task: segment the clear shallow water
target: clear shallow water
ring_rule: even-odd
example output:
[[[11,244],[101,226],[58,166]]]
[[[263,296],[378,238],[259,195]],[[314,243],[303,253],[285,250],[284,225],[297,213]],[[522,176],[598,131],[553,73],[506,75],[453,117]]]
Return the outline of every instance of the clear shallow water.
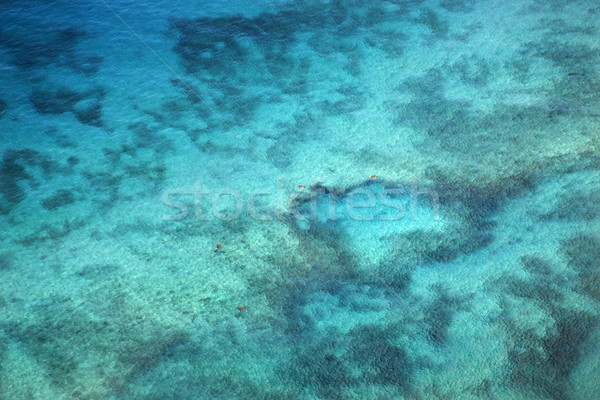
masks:
[[[0,4],[0,154],[0,397],[10,399],[484,399],[597,399],[600,370],[600,228],[598,18],[600,9],[593,1],[393,1],[377,3],[323,1],[198,3],[176,2],[12,2]]]

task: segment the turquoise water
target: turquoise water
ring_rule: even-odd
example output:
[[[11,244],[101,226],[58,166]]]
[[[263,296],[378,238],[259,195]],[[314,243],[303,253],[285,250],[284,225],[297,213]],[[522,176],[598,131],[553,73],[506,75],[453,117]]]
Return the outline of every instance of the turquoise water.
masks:
[[[278,0],[213,2],[100,0],[91,1],[0,1],[0,399],[598,399],[600,395],[600,7],[594,0],[446,0],[428,1]]]

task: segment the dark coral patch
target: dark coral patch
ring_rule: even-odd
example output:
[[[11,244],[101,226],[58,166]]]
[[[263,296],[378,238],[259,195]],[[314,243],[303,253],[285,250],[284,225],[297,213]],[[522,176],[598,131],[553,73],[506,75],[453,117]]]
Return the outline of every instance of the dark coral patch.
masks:
[[[53,210],[66,205],[71,204],[75,201],[75,197],[72,192],[67,190],[61,189],[56,192],[51,196],[42,200],[42,204],[45,209],[49,210]]]
[[[10,150],[4,153],[0,167],[0,183],[1,193],[5,201],[12,203],[17,203],[24,198],[24,191],[18,182],[25,180],[33,180],[33,176],[27,171],[26,166],[36,164],[40,154],[32,150],[27,149],[23,150]]]
[[[12,56],[11,63],[24,70],[29,70],[33,68],[42,68],[52,64],[68,67],[75,72],[89,77],[98,71],[103,60],[101,56],[94,54],[79,53],[75,47],[86,34],[83,30],[75,27],[68,27],[57,29],[51,29],[44,26],[30,29],[27,35],[19,35],[15,29],[7,29],[0,33],[0,45],[7,49]]]
[[[535,256],[525,256],[520,258],[520,260],[526,270],[531,273],[535,275],[544,276],[549,276],[552,272],[550,264],[545,260],[539,257]]]
[[[409,263],[414,266],[432,263],[443,263],[451,261],[455,259],[462,254],[468,254],[479,250],[486,247],[493,242],[494,238],[490,230],[493,225],[480,220],[475,223],[468,221],[442,233],[430,230],[416,230],[394,236],[395,246],[396,250],[395,254],[399,255]]]
[[[54,173],[60,172],[60,165],[42,154],[36,151],[29,149],[23,149],[19,150],[7,150],[3,155],[0,165],[0,193],[5,207],[9,208],[13,205],[18,203],[24,199],[27,188],[37,188],[40,182],[47,179]]]
[[[76,118],[83,124],[93,126],[102,127],[101,113],[102,115],[102,108],[99,102],[96,101],[91,104],[79,110],[74,111]]]
[[[561,243],[563,250],[569,261],[569,265],[578,272],[579,279],[578,289],[594,299],[600,301],[600,240],[596,236],[585,234],[580,234],[572,238]]]
[[[472,11],[476,3],[476,0],[446,0],[440,3],[440,5],[443,8],[451,12],[457,12],[466,13]]]
[[[336,332],[323,336],[317,333],[313,336],[307,333],[309,341],[299,346],[299,352],[294,370],[294,378],[301,386],[314,388],[323,399],[341,399],[340,390],[367,383],[392,387],[405,391],[409,390],[412,383],[414,368],[405,350],[392,343],[392,336],[377,326],[362,326],[350,332],[347,338]]]
[[[452,64],[450,66],[448,71],[452,77],[456,77],[465,84],[470,85],[477,88],[481,88],[487,85],[492,77],[493,67],[487,60],[471,56],[462,56]]]
[[[67,88],[63,87],[52,91],[42,90],[40,89],[34,90],[29,99],[36,110],[43,114],[59,114],[71,111],[75,104],[76,104],[85,98],[82,94]]]
[[[541,216],[542,219],[547,220],[552,220],[556,219],[570,221],[589,221],[595,219],[600,213],[600,190],[595,190],[588,193],[581,191],[568,192],[562,195],[561,196],[558,205],[550,212]]]
[[[557,334],[546,337],[543,343],[544,348],[549,356],[549,362],[558,377],[564,380],[567,379],[572,369],[576,366],[579,359],[581,346],[593,331],[597,325],[599,318],[595,316],[579,311],[573,311],[564,313],[557,323]]]
[[[362,379],[371,382],[379,384],[396,386],[405,389],[409,388],[412,380],[413,368],[405,350],[392,343],[390,334],[376,327],[364,326],[353,331],[350,346],[350,361],[367,368],[362,369]]]
[[[511,380],[519,389],[528,391],[554,399],[566,399],[569,386],[568,378],[579,361],[581,348],[592,332],[596,329],[599,318],[590,314],[579,311],[572,311],[556,308],[552,311],[552,315],[556,320],[556,333],[550,333],[541,339],[532,332],[512,332],[517,345],[509,351],[509,358],[513,367],[511,373]]]
[[[355,380],[350,373],[347,362],[343,357],[339,357],[335,355],[336,349],[340,347],[340,339],[331,338],[315,339],[315,343],[308,344],[299,352],[297,360],[297,370],[295,377],[299,383],[306,387],[314,387],[325,399],[333,399],[340,398],[335,395],[341,389],[355,383]]]
[[[12,63],[20,68],[25,70],[36,67],[43,67],[53,63],[59,62],[62,56],[70,57],[74,51],[74,47],[78,41],[84,34],[81,30],[73,27],[66,28],[53,30],[43,29],[32,31],[30,35],[19,36],[5,31],[0,33],[0,44],[9,50],[13,57]]]
[[[58,87],[51,90],[37,88],[30,94],[29,100],[37,111],[43,114],[60,114],[68,112],[72,112],[81,123],[92,126],[102,126],[101,116],[102,108],[100,102],[104,96],[104,91],[100,89],[94,89],[82,92],[79,92],[66,87]]]
[[[207,88],[195,87],[191,97],[189,85],[182,88],[195,104],[199,95],[206,105],[217,107],[226,122],[245,123],[259,104],[268,101],[279,101],[281,94],[308,95],[312,88],[319,85],[310,74],[314,67],[320,68],[320,60],[308,56],[296,57],[293,52],[299,43],[326,60],[334,68],[357,78],[360,74],[364,47],[349,39],[350,35],[357,36],[367,45],[382,51],[391,57],[398,57],[403,51],[407,38],[397,31],[391,32],[383,23],[398,21],[409,11],[410,6],[397,4],[391,7],[335,1],[328,4],[313,2],[303,4],[301,9],[297,7],[282,8],[276,13],[265,13],[249,18],[238,15],[217,18],[173,19],[170,24],[180,33],[174,49],[187,73],[199,76],[207,84]],[[323,104],[326,113],[336,114],[352,112],[362,107],[363,100],[358,95],[347,99],[333,99]],[[430,16],[424,20],[437,31],[443,30],[443,23]],[[265,93],[258,97],[256,92]]]
[[[579,361],[583,345],[597,327],[600,317],[597,313],[566,309],[561,306],[564,296],[561,290],[565,280],[562,274],[553,273],[549,262],[536,255],[522,256],[520,261],[533,278],[525,280],[514,277],[504,278],[502,284],[503,292],[521,299],[526,299],[543,309],[554,322],[544,330],[539,331],[530,326],[524,329],[520,326],[522,322],[515,323],[511,318],[504,321],[515,344],[508,352],[512,367],[510,378],[513,384],[521,391],[533,393],[553,399],[567,399],[570,385],[569,377]],[[599,241],[595,238],[583,234],[562,243],[563,250],[569,259],[569,263],[579,274],[581,280],[585,280],[584,276],[587,271],[592,270],[599,264],[595,258]]]
[[[431,30],[432,34],[439,38],[443,38],[448,34],[449,30],[449,23],[443,19],[435,12],[431,9],[427,8],[421,9],[420,16],[414,21],[425,25]]]
[[[437,287],[438,295],[434,301],[425,309],[425,321],[428,327],[427,330],[428,336],[431,341],[436,344],[445,344],[446,342],[448,331],[452,321],[453,316],[457,310],[462,309],[462,303],[460,299],[449,295],[444,291]]]

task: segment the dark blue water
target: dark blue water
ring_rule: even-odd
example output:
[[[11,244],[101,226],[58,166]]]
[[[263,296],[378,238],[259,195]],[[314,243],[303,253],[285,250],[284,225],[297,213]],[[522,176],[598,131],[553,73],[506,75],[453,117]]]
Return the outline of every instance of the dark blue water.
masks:
[[[383,2],[310,0],[209,2],[169,1],[151,2],[103,1],[3,1],[0,7],[0,399],[508,399],[597,399],[600,392],[600,50],[600,7],[595,1],[393,0]]]

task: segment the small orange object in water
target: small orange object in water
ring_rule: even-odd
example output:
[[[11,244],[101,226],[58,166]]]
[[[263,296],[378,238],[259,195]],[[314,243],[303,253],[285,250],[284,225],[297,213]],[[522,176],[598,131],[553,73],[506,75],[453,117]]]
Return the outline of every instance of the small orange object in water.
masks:
[[[370,178],[376,178],[376,175],[371,175]]]
[[[307,186],[303,185],[299,185],[300,188],[304,188]]]
[[[236,308],[239,310],[240,310],[240,311],[245,309],[245,306],[241,306],[241,307]]]
[[[216,247],[218,249],[222,248],[221,247],[221,244],[217,244]]]

